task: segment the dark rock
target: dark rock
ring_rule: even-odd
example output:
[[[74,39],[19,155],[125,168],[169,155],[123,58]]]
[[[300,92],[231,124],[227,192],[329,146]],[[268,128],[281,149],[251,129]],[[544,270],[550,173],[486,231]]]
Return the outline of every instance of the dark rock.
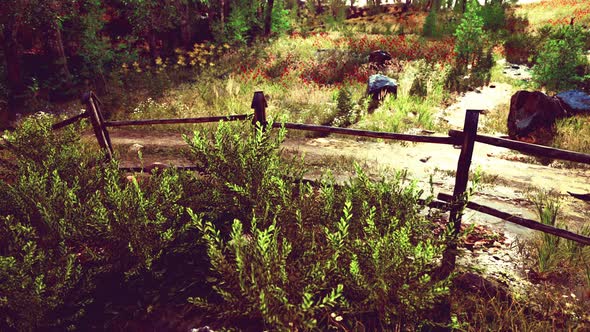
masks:
[[[519,139],[536,143],[545,144],[551,142],[555,133],[554,126],[556,119],[566,116],[566,112],[557,98],[548,96],[541,92],[518,91],[512,96],[510,104],[510,110],[507,123],[509,136],[514,139]]]
[[[573,193],[568,191],[568,194],[578,199],[588,202],[590,202],[590,193],[584,194],[579,194]]]
[[[566,110],[569,115],[573,115],[583,113],[590,113],[590,95],[589,95],[582,91],[570,90],[571,91],[561,92],[555,96],[561,101],[563,106]]]
[[[470,272],[464,272],[453,279],[453,286],[459,290],[475,294],[483,298],[488,299],[496,298],[502,301],[506,301],[511,302],[510,291],[506,285],[491,279],[484,278],[483,276]]]
[[[520,69],[520,66],[516,65],[512,65],[511,68],[514,69],[518,69],[516,70]]]
[[[488,87],[492,88],[496,88],[496,85],[491,85]]]
[[[392,57],[388,52],[381,50],[376,50],[378,51],[374,51],[369,54],[369,62],[377,64],[378,66],[382,66],[388,61],[392,59]]]
[[[369,111],[372,111],[378,107],[379,101],[383,99],[387,94],[392,93],[397,99],[397,90],[398,86],[397,81],[384,75],[376,74],[369,77],[367,88],[367,95],[371,96],[371,103],[369,106]]]

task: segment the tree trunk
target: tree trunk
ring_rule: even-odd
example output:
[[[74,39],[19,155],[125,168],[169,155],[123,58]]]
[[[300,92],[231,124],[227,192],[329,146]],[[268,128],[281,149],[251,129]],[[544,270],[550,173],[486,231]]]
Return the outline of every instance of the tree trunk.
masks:
[[[69,81],[71,78],[71,74],[68,67],[68,64],[63,44],[63,40],[60,27],[57,21],[57,17],[60,9],[60,5],[58,1],[53,1],[50,3],[51,13],[51,20],[48,24],[46,34],[46,49],[50,58],[52,59],[56,74],[65,81]]]
[[[46,46],[49,57],[52,59],[56,74],[65,80],[69,80],[71,78],[71,74],[69,70],[68,65],[67,59],[65,53],[61,31],[57,25],[52,23],[46,33]]]
[[[157,46],[156,32],[154,29],[150,29],[147,33],[147,39],[150,52],[150,55],[153,61],[159,57],[159,52]]]
[[[224,33],[225,31],[225,0],[220,0],[220,16],[221,28]]]
[[[274,4],[274,0],[268,0],[267,2],[265,20],[264,29],[264,33],[267,37],[271,34],[272,30],[272,13]]]
[[[20,18],[16,17],[20,14],[15,12],[8,20],[4,27],[4,48],[7,76],[7,86],[9,91],[8,102],[8,106],[6,111],[0,113],[0,128],[8,128],[11,122],[15,120],[17,113],[23,113],[25,95],[24,97],[25,87],[21,67],[21,49],[17,39],[17,35],[20,24]]]
[[[190,49],[192,40],[192,30],[190,22],[190,6],[187,2],[186,4],[180,4],[179,8],[180,18],[180,22],[179,26],[180,30],[180,38],[182,46],[186,49]]]

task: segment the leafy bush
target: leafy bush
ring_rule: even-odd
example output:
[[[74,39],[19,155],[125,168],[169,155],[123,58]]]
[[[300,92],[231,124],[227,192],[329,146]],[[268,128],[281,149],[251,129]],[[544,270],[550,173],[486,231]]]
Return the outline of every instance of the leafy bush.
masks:
[[[336,113],[333,120],[331,121],[331,125],[339,127],[347,127],[359,121],[360,115],[360,110],[358,106],[353,103],[352,98],[352,94],[349,88],[346,86],[337,91],[336,100]]]
[[[281,330],[296,329],[306,330],[363,326],[369,329],[388,329],[397,326],[417,326],[424,320],[432,303],[447,292],[447,282],[434,280],[432,276],[444,246],[444,239],[432,234],[435,226],[426,219],[417,201],[423,192],[413,183],[407,184],[405,174],[399,173],[389,180],[373,181],[359,169],[355,179],[344,185],[337,185],[331,177],[325,177],[318,189],[301,180],[300,169],[282,165],[277,147],[284,133],[274,137],[261,129],[245,137],[229,125],[221,123],[211,142],[205,139],[206,135],[197,131],[190,143],[196,160],[210,175],[207,186],[199,186],[212,193],[207,197],[220,197],[211,201],[208,209],[191,212],[201,234],[201,241],[206,245],[212,271],[209,279],[217,296],[191,298],[191,302],[223,320],[228,328],[239,326],[241,321],[261,329]]]
[[[432,8],[429,13],[425,20],[423,27],[422,35],[425,37],[436,37],[440,36],[440,34],[437,27],[437,13],[436,9]]]
[[[476,1],[472,0],[468,2],[467,10],[455,32],[456,40],[455,48],[456,56],[455,62],[451,71],[446,86],[452,90],[462,91],[471,86],[479,86],[488,82],[491,76],[490,71],[493,66],[493,58],[491,52],[491,46],[487,39],[488,37],[484,31],[484,22],[479,11],[479,5]]]
[[[506,18],[505,7],[501,2],[493,1],[492,3],[482,6],[480,10],[480,14],[483,20],[484,24],[483,26],[485,30],[496,32],[505,27],[506,23]]]
[[[551,91],[561,91],[575,87],[584,80],[588,70],[588,61],[585,55],[585,39],[587,34],[582,27],[576,25],[572,26],[559,26],[544,44],[533,67],[533,77],[536,82],[544,86]]]
[[[182,194],[179,176],[173,172],[166,172],[141,184],[136,180],[127,181],[118,170],[116,163],[103,164],[103,157],[84,148],[75,129],[65,129],[61,134],[51,130],[51,123],[46,117],[26,120],[18,130],[6,136],[9,153],[3,163],[10,165],[12,160],[17,160],[17,165],[12,164],[6,181],[0,182],[0,196],[3,206],[0,217],[0,311],[6,314],[0,320],[0,329],[22,331],[73,328],[92,299],[102,275],[130,276],[149,269],[153,262],[190,226],[183,217],[185,209],[178,204]]]
[[[458,65],[463,67],[466,69],[469,64],[474,64],[477,60],[477,56],[483,45],[482,40],[484,37],[484,32],[483,30],[484,22],[478,11],[479,4],[474,0],[469,0],[468,2],[467,9],[455,33],[456,40],[455,49]]]

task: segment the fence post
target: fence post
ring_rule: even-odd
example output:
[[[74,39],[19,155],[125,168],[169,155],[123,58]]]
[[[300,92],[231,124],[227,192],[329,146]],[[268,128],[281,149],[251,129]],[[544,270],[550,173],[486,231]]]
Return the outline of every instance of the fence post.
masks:
[[[266,108],[268,105],[264,95],[263,91],[256,91],[254,94],[251,107],[254,109],[254,116],[252,122],[255,126],[258,121],[263,129],[265,129],[267,125],[266,114]]]
[[[443,255],[440,273],[440,277],[445,278],[449,276],[455,268],[457,249],[457,242],[461,227],[461,218],[465,203],[465,195],[469,178],[469,173],[477,130],[480,110],[467,110],[464,124],[463,135],[463,141],[458,163],[456,174],[455,184],[449,219],[449,224],[452,228],[452,238]]]
[[[458,236],[460,232],[461,224],[461,218],[469,176],[469,170],[471,163],[473,150],[477,131],[478,121],[480,111],[476,110],[467,110],[464,124],[462,149],[460,154],[456,174],[455,185],[448,226],[452,227],[452,237],[447,246],[443,254],[441,265],[435,277],[438,281],[447,278],[454,271],[456,262]],[[423,331],[451,331],[451,300],[450,295],[446,295],[439,303],[435,304],[433,311],[432,324],[427,326]]]
[[[83,103],[86,104],[87,112],[94,130],[95,135],[97,139],[99,145],[102,150],[105,151],[107,160],[111,160],[113,157],[113,150],[109,135],[105,125],[104,124],[104,119],[100,110],[100,102],[94,94],[93,92],[88,92],[83,95],[82,100]]]

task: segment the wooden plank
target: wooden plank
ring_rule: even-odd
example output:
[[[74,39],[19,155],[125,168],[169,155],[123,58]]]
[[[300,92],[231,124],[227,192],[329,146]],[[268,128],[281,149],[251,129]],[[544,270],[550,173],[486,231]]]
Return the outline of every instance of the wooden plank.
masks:
[[[266,109],[268,105],[264,95],[263,91],[256,91],[254,94],[251,106],[254,110],[254,116],[252,122],[255,126],[258,122],[265,129],[268,123],[266,117]]]
[[[479,110],[467,110],[464,123],[464,131],[462,147],[458,162],[456,173],[454,190],[450,213],[449,222],[453,229],[453,239],[447,246],[443,254],[443,258],[439,272],[439,277],[444,278],[448,277],[454,269],[456,264],[457,248],[457,239],[461,231],[461,223],[462,211],[465,205],[467,184],[469,180],[469,174],[475,142],[475,138],[477,134],[478,121],[480,112]]]
[[[105,121],[102,113],[101,106],[102,104],[96,95],[92,92],[91,93],[91,100],[93,103],[98,116],[100,127],[103,133],[103,135],[105,139],[106,145],[110,152],[110,156],[114,155],[114,151],[108,130],[105,124]]]
[[[107,142],[98,113],[96,109],[95,104],[92,97],[92,93],[90,92],[85,94],[82,98],[82,102],[86,105],[90,120],[96,137],[99,145],[101,149],[105,150],[105,157],[110,161],[113,157],[113,153]]]
[[[531,229],[554,235],[586,245],[590,245],[590,238],[577,234],[573,232],[548,225],[532,220],[512,215],[508,213],[472,202],[468,202],[466,207],[473,210],[496,217],[521,226]],[[453,198],[450,194],[439,193],[437,197],[439,200],[447,202],[452,202]]]
[[[210,117],[188,118],[179,118],[157,119],[134,120],[116,121],[105,121],[105,126],[108,127],[139,126],[146,125],[155,125],[178,124],[187,124],[204,123],[224,121],[235,121],[246,120],[252,116],[251,114],[244,114],[242,115],[236,115],[216,116]]]
[[[544,146],[507,139],[483,135],[477,135],[475,141],[486,144],[510,149],[537,156],[570,161],[575,162],[590,164],[590,155],[581,153]],[[463,131],[451,130],[449,132],[449,136],[458,138],[463,136]]]
[[[55,130],[60,129],[76,122],[80,120],[85,117],[88,117],[88,112],[86,111],[75,116],[62,121],[54,124],[52,125],[52,129]]]
[[[372,131],[352,129],[318,125],[291,123],[273,123],[273,127],[276,128],[284,127],[288,129],[327,133],[363,137],[379,138],[383,139],[430,143],[455,145],[460,143],[460,139],[445,136],[445,137],[436,136],[416,135]]]

